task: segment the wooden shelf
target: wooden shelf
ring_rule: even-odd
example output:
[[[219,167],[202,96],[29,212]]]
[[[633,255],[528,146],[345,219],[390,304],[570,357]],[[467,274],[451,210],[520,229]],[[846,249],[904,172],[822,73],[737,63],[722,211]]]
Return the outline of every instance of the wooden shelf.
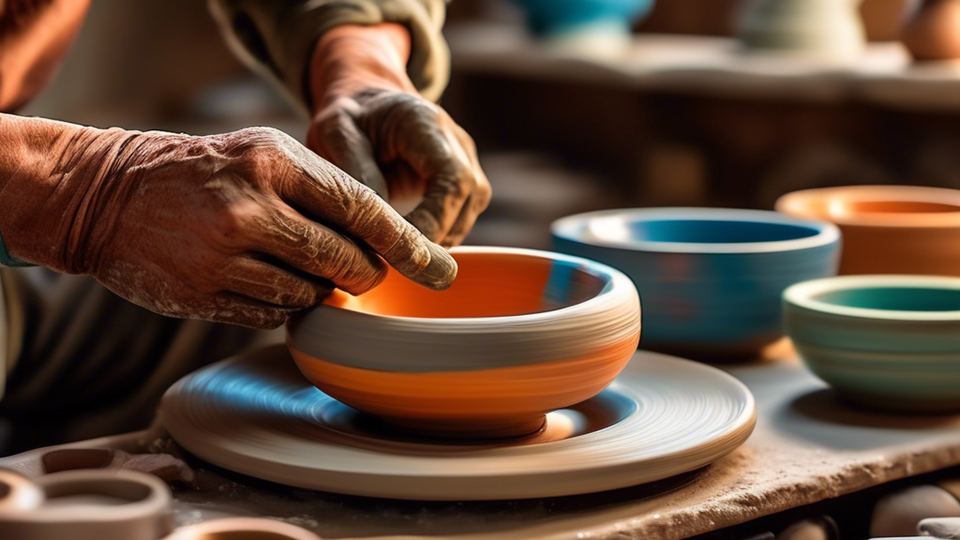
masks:
[[[960,63],[951,62],[914,64],[906,50],[897,42],[870,44],[862,57],[854,63],[833,63],[781,53],[744,51],[734,39],[727,38],[649,34],[636,36],[630,48],[615,54],[573,54],[529,37],[520,27],[498,24],[474,24],[450,28],[447,33],[456,72],[474,75],[502,76],[562,83],[604,85],[627,89],[684,92],[747,99],[784,99],[817,102],[862,101],[901,109],[960,111]]]

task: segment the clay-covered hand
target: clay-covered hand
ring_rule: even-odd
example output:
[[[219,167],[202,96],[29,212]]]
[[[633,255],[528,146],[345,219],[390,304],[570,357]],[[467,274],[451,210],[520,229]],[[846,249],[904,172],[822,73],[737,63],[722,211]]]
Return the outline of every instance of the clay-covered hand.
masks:
[[[370,27],[342,26],[326,32],[316,47],[311,64],[311,92],[315,114],[307,140],[309,147],[396,205],[409,201],[420,202],[405,217],[430,239],[446,247],[460,245],[491,200],[491,187],[479,164],[473,140],[443,109],[418,94],[404,70],[410,47],[407,31],[398,25],[384,24]]]
[[[451,285],[457,266],[446,250],[432,244],[372,191],[281,132],[267,128],[252,128],[221,135],[201,137],[167,133],[78,128],[58,137],[45,164],[37,182],[7,182],[6,202],[0,188],[0,208],[23,208],[0,220],[0,233],[14,257],[65,272],[91,274],[114,292],[144,307],[169,316],[201,319],[265,328],[280,326],[291,312],[320,303],[334,285],[355,295],[371,289],[385,277],[385,262],[416,282],[438,290]]]

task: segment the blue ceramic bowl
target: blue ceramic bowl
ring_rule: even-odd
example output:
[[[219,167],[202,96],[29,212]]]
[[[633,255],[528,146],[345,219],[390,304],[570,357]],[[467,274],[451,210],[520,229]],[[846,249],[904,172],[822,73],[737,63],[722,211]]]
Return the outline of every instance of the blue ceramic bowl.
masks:
[[[960,409],[960,278],[921,276],[845,276],[799,283],[784,291],[784,314],[785,326],[799,354],[814,373],[853,401],[890,410],[926,411]]]
[[[529,29],[537,35],[555,35],[575,32],[585,27],[606,26],[628,32],[633,22],[648,14],[653,6],[654,0],[513,0],[526,10]]]
[[[642,347],[710,359],[741,358],[757,355],[763,347],[782,337],[781,296],[785,288],[797,282],[834,275],[837,269],[841,233],[832,223],[800,219],[773,212],[734,209],[654,208],[605,211],[571,216],[554,222],[552,229],[556,251],[596,260],[619,269],[632,278],[640,293],[644,307]]]

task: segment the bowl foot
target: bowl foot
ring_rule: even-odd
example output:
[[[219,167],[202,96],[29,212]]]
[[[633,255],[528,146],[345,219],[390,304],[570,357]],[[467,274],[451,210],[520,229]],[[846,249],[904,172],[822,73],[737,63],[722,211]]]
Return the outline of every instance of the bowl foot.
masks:
[[[687,359],[713,364],[727,364],[750,363],[762,359],[764,349],[772,343],[766,340],[765,342],[753,344],[741,347],[730,347],[716,346],[711,348],[705,347],[693,347],[682,344],[657,343],[651,344],[642,343],[640,349],[672,355]]]
[[[544,429],[546,422],[546,414],[533,417],[527,416],[516,418],[478,419],[471,420],[457,419],[411,419],[379,417],[379,419],[390,426],[407,434],[435,438],[480,439],[499,439],[518,438],[536,434]]]

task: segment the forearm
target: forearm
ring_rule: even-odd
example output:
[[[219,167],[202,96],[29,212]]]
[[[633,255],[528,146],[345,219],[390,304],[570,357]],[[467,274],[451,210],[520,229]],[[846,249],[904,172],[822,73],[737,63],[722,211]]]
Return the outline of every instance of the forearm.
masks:
[[[0,136],[4,141],[0,151],[0,235],[10,255],[20,260],[68,273],[82,273],[84,254],[80,246],[89,225],[98,218],[97,208],[101,203],[91,196],[96,185],[105,181],[112,169],[122,165],[121,155],[134,151],[130,143],[138,134],[118,129],[103,130],[48,120],[0,114]]]
[[[249,64],[282,83],[295,100],[312,108],[309,70],[316,44],[327,34],[343,26],[391,23],[401,26],[406,30],[406,58],[402,67],[407,73],[413,87],[429,100],[437,100],[445,87],[449,73],[449,54],[441,33],[446,4],[444,0],[209,0],[215,16],[231,44]]]
[[[318,42],[311,57],[309,73],[309,88],[315,113],[327,106],[333,100],[342,96],[351,96],[361,91],[378,90],[400,91],[414,94],[418,92],[406,72],[406,65],[410,56],[410,34],[402,25],[390,23],[369,26],[345,25],[328,31]]]

